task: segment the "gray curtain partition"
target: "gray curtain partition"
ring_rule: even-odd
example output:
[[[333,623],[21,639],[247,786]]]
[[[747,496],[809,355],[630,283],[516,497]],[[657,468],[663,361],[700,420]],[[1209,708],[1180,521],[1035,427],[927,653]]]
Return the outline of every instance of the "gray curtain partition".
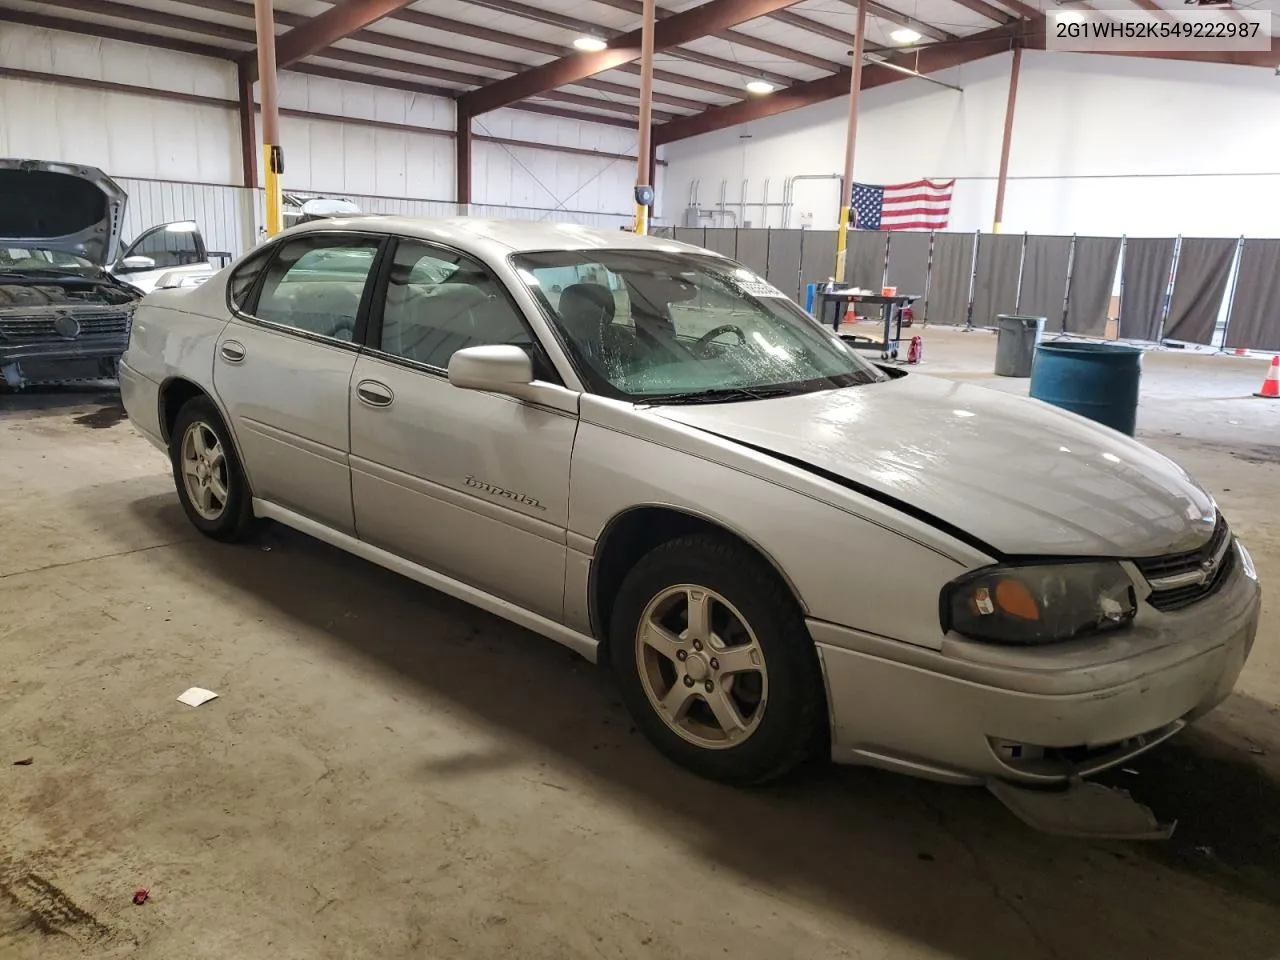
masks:
[[[973,323],[979,326],[994,325],[997,314],[1013,314],[1017,308],[1017,295],[1024,237],[1020,235],[982,234],[979,240],[973,296]]]
[[[886,281],[887,285],[896,286],[900,294],[914,294],[922,297],[926,294],[929,274],[929,257],[931,234],[927,232],[895,231],[890,235]]]
[[[990,325],[1001,312],[1045,317],[1047,330],[1094,337],[1105,337],[1119,258],[1123,249],[1122,286],[1118,335],[1128,339],[1155,341],[1162,338],[1211,345],[1229,282],[1238,240],[1217,238],[1155,238],[1077,237],[855,230],[850,232],[844,283],[877,291],[884,283],[924,298],[917,306],[924,322],[961,325],[971,318],[976,325]],[[654,227],[653,234],[700,246],[739,261],[800,303],[806,283],[824,283],[835,268],[836,231],[679,227]],[[1246,239],[1240,246],[1239,274],[1231,296],[1224,346],[1280,352],[1280,239]]]
[[[1072,262],[1065,332],[1096,337],[1103,336],[1106,330],[1108,309],[1115,282],[1121,245],[1121,237],[1076,237]]]
[[[800,285],[802,294],[806,284],[814,282],[822,283],[834,275],[835,267],[837,231],[803,230]]]
[[[1172,267],[1175,242],[1174,238],[1130,238],[1125,242],[1120,311],[1119,336],[1132,339],[1157,341]]]
[[[845,276],[843,280],[847,285],[879,292],[884,284],[886,250],[889,243],[889,233],[882,231],[862,231],[850,230],[848,236]]]
[[[1178,256],[1177,267],[1168,316],[1163,334],[1164,338],[1206,345],[1211,343],[1224,298],[1237,243],[1236,239],[1216,238],[1183,238]]]
[[[764,229],[745,229],[738,232],[736,259],[741,263],[762,277],[768,273],[768,255],[771,231]]]
[[[1021,315],[1046,317],[1046,330],[1058,330],[1063,323],[1065,299],[1072,242],[1071,237],[1047,236],[1027,236],[1016,311]]]
[[[803,305],[804,300],[800,288],[799,279],[801,255],[801,230],[769,230],[768,262],[765,277],[772,285]]]
[[[736,247],[738,230],[733,228],[705,228],[705,240],[702,245],[706,248],[729,258],[736,258]]]
[[[930,276],[925,315],[927,322],[956,325],[963,324],[966,320],[973,266],[974,238],[973,234],[934,233],[933,264]]]
[[[1280,240],[1246,239],[1242,245],[1239,269],[1227,326],[1225,345],[1230,348],[1239,347],[1270,351],[1280,351]]]

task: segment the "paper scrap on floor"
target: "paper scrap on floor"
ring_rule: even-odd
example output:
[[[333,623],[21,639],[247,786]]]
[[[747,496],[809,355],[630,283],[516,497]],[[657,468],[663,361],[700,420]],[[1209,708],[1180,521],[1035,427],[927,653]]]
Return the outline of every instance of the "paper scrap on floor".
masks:
[[[209,701],[218,697],[217,693],[198,687],[192,687],[187,690],[177,698],[178,701],[189,706],[197,707]]]

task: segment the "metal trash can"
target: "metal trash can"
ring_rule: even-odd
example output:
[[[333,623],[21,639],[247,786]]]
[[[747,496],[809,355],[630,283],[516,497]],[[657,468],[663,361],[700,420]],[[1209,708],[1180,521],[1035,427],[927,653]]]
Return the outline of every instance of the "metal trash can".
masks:
[[[1035,352],[1043,333],[1046,318],[1014,315],[997,315],[998,337],[994,373],[1000,376],[1026,378],[1031,376]]]
[[[1030,386],[1030,396],[1098,422],[1131,436],[1135,431],[1141,372],[1142,350],[1131,346],[1108,343],[1058,341],[1040,345],[1036,351]]]

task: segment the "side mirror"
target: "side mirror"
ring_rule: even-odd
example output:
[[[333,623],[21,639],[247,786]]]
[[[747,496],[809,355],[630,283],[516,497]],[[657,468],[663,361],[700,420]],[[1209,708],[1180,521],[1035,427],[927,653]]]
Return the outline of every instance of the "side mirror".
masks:
[[[451,384],[459,388],[517,395],[534,380],[532,361],[524,350],[514,345],[488,345],[465,348],[454,353],[449,361],[448,376]]]
[[[154,259],[150,257],[139,255],[124,257],[120,264],[120,270],[124,272],[138,272],[152,270],[156,268],[156,263]]]

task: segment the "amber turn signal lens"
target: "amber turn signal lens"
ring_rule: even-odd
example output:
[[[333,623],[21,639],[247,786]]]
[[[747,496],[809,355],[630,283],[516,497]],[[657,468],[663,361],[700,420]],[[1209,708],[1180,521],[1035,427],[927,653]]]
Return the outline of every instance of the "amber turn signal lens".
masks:
[[[1004,613],[1024,620],[1035,621],[1040,619],[1040,609],[1034,597],[1026,585],[1019,580],[1003,579],[996,584],[994,595],[996,604]]]

